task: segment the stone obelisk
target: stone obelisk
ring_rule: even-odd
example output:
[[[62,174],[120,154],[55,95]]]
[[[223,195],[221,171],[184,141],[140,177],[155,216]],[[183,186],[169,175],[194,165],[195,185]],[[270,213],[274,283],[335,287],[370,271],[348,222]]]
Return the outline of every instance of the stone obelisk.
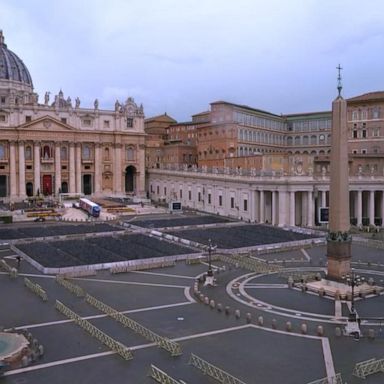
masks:
[[[350,228],[349,195],[348,145],[347,112],[347,104],[341,95],[342,88],[340,70],[342,69],[339,64],[338,69],[338,95],[332,104],[332,126],[330,166],[330,184],[329,207],[329,229],[327,243],[328,277],[335,279],[340,279],[345,275],[350,273],[351,265],[351,236],[349,232]]]

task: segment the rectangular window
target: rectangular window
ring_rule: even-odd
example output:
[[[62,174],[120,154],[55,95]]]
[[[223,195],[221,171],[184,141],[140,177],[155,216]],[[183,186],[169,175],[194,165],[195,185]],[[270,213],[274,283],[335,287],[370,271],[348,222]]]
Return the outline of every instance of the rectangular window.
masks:
[[[26,116],[25,118],[25,122],[31,122],[32,118],[31,116]]]
[[[362,149],[361,152],[363,154],[367,154],[367,150],[366,149]]]
[[[157,194],[159,194],[159,186],[157,186],[157,190],[156,188],[157,191]]]
[[[212,194],[208,193],[208,204],[211,204],[211,195]]]
[[[180,189],[179,192],[180,199],[182,199],[183,195],[182,193],[182,189]]]
[[[67,118],[61,118],[61,122],[65,124],[67,124]]]
[[[245,198],[243,201],[243,210],[246,211],[248,210],[248,202]]]
[[[167,194],[167,189],[165,186],[163,190],[164,190],[164,196],[168,195]]]
[[[192,200],[192,195],[191,191],[188,191],[188,199],[191,200]]]
[[[92,122],[90,119],[83,119],[82,121],[82,125],[85,127],[90,127]]]
[[[110,127],[110,123],[109,120],[104,120],[104,128],[109,128]]]
[[[133,126],[133,118],[127,118],[127,128],[132,128]]]
[[[220,194],[219,199],[219,206],[222,206],[222,197]]]
[[[367,137],[367,131],[366,130],[362,130],[362,137],[365,138]]]
[[[84,166],[85,171],[86,170],[89,170],[91,168],[88,164],[87,166]]]
[[[234,197],[231,197],[230,200],[230,205],[232,209],[236,207],[235,206]]]
[[[6,120],[6,116],[4,115],[0,115],[0,122],[5,122]]]
[[[353,132],[353,138],[358,138],[358,132],[359,131],[355,130]]]
[[[0,98],[2,104],[5,104],[6,100],[6,97],[4,96],[2,96],[1,99]]]
[[[32,166],[31,165],[27,165],[26,168],[28,170],[32,170]]]
[[[67,170],[67,166],[62,166],[61,169],[63,170]]]
[[[198,202],[202,201],[201,200],[201,192],[198,192]]]

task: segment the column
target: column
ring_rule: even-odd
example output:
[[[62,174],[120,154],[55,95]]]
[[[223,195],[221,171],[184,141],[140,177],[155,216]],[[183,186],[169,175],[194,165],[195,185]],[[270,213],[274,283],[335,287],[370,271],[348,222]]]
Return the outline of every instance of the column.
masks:
[[[95,148],[94,169],[94,190],[95,194],[97,194],[101,192],[101,169],[102,165],[101,158],[101,151],[100,144],[96,143],[98,144],[95,144]]]
[[[326,191],[324,190],[322,191],[321,192],[321,207],[326,207]]]
[[[314,223],[313,222],[314,214],[313,193],[312,191],[308,191],[307,204],[307,226],[309,227],[313,227]]]
[[[381,194],[381,218],[382,222],[381,225],[383,228],[384,224],[384,191],[382,191]]]
[[[24,142],[20,140],[19,145],[19,159],[18,157],[19,163],[19,197],[23,199],[26,195],[25,171],[25,151]]]
[[[10,145],[10,161],[9,165],[10,171],[10,198],[13,199],[17,197],[17,183],[16,178],[17,180],[16,171],[16,161],[15,142],[11,140]]]
[[[359,190],[357,192],[357,225],[360,226],[362,225],[362,192],[363,191]]]
[[[41,162],[40,155],[40,146],[41,148],[40,142],[34,142],[34,194],[37,195],[38,190],[40,194],[40,188],[40,160]]]
[[[76,154],[75,166],[76,168],[76,193],[80,193],[82,192],[81,183],[81,144],[77,142],[75,150]]]
[[[283,226],[287,224],[287,218],[288,214],[287,209],[287,195],[286,191],[279,191],[278,196],[279,201],[278,206],[279,207],[278,212],[278,224],[279,226]]]
[[[114,192],[117,193],[121,193],[121,186],[122,182],[121,177],[121,144],[116,144],[115,147],[114,172]]]
[[[256,222],[260,222],[260,196],[258,191],[254,191],[254,217]]]
[[[55,189],[54,194],[58,194],[61,189],[61,143],[55,143]]]
[[[295,226],[295,191],[290,191],[290,224],[291,226]]]
[[[260,193],[260,223],[264,223],[265,221],[265,194],[263,190],[261,190]]]
[[[139,171],[137,177],[136,191],[135,192],[140,196],[145,197],[145,144],[141,144],[137,147],[139,148],[138,159]]]
[[[75,176],[76,172],[75,165],[75,148],[74,143],[70,143],[69,146],[69,192],[72,193],[76,193],[76,189]]]
[[[272,225],[276,225],[276,204],[276,191],[272,191],[272,207],[271,212],[272,210],[272,216],[271,221]]]
[[[376,191],[372,190],[370,191],[369,200],[369,221],[370,225],[374,225],[375,209],[375,205],[374,192]]]

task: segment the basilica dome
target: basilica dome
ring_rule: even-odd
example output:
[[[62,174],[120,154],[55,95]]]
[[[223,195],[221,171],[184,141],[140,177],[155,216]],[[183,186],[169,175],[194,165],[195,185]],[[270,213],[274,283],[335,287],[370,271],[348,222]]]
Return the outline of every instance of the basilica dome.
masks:
[[[16,54],[9,50],[4,42],[3,32],[0,29],[0,81],[7,80],[14,81],[20,83],[33,89],[32,79],[28,70],[26,66],[20,58]]]

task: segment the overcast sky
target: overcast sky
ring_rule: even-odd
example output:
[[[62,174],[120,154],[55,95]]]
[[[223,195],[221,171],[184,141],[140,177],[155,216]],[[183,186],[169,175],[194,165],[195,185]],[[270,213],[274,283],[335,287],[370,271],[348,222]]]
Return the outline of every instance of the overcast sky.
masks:
[[[124,100],[131,95],[138,104],[143,103],[146,117],[167,113],[180,121],[189,120],[191,115],[209,109],[209,102],[223,100],[246,105],[278,114],[329,110],[332,100],[337,94],[337,64],[343,65],[343,97],[350,97],[363,93],[384,89],[384,1],[380,0],[233,0],[70,0],[63,1],[41,0],[0,0],[0,27],[3,31],[8,48],[18,55],[28,67],[41,102],[45,91],[50,91],[52,96],[62,89],[65,97],[80,97],[83,107],[92,106],[95,98],[99,98],[100,108],[113,108],[116,99]]]

